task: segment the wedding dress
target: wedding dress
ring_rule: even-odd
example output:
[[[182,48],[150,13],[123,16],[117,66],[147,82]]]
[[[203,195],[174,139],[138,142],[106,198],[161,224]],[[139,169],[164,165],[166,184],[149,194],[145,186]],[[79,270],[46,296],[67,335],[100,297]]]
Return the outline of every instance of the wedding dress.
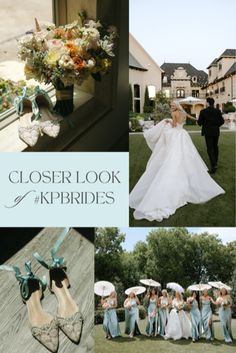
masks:
[[[192,336],[191,335],[191,323],[183,309],[184,302],[174,299],[172,305],[173,308],[170,313],[168,318],[168,322],[166,327],[165,330],[165,334],[164,338],[166,339],[170,339],[177,340],[183,338],[187,339]]]
[[[208,173],[208,169],[194,145],[187,131],[183,129],[184,121],[173,128],[168,119],[164,119],[159,123],[148,131],[144,132],[144,136],[148,145],[153,152],[147,164],[146,170],[130,193],[130,207],[134,209],[134,218],[138,220],[144,218],[150,221],[155,220],[159,222],[168,218],[175,213],[177,209],[189,203],[197,204],[204,203],[221,194],[225,193],[223,189],[214,181]]]

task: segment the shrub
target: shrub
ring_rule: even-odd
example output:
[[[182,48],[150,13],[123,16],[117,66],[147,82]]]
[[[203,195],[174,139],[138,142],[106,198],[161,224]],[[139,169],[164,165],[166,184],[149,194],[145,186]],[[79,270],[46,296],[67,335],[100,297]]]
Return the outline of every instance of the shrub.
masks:
[[[223,112],[227,114],[228,113],[235,112],[236,110],[236,109],[233,105],[232,102],[228,102],[224,104]]]
[[[99,310],[95,310],[95,321],[94,319],[95,325],[101,324],[103,323],[104,315],[104,311],[101,309],[97,309]],[[116,311],[119,323],[120,322],[124,322],[125,320],[125,309],[123,308],[117,308]],[[144,307],[143,306],[139,306],[139,316],[141,320],[145,319],[146,317],[146,311]]]

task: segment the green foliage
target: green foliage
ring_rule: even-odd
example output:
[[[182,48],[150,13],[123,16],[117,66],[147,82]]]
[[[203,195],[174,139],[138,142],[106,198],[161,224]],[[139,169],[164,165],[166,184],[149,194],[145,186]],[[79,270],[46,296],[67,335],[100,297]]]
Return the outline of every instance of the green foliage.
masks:
[[[235,112],[236,110],[236,109],[233,105],[232,102],[228,102],[224,104],[223,112],[227,114],[228,113]]]
[[[236,269],[234,269],[234,270],[230,284],[230,285],[232,289],[231,294],[230,292],[233,301],[232,312],[233,317],[235,317],[236,319]]]
[[[97,309],[99,310],[95,310],[95,325],[101,324],[103,323],[104,315],[104,311],[101,309]],[[125,320],[125,310],[122,306],[121,308],[116,309],[116,311],[119,323],[120,322],[124,322]],[[143,306],[139,306],[139,316],[141,320],[145,319],[146,317],[146,311],[144,307]]]
[[[121,245],[125,235],[119,233],[118,228],[100,228],[96,240],[96,280],[110,280],[115,286],[118,296],[118,307],[123,307],[123,303],[126,297],[125,292],[126,288],[139,285],[141,278],[151,278],[161,283],[163,289],[165,288],[168,282],[178,282],[185,288],[194,283],[213,281],[222,281],[227,284],[231,285],[233,289],[232,294],[236,304],[236,272],[235,268],[236,260],[236,242],[224,245],[217,235],[213,235],[206,232],[199,234],[192,234],[185,228],[175,227],[177,228],[159,228],[153,229],[149,232],[145,241],[137,243],[132,252],[127,252],[123,250]],[[99,307],[99,300],[96,296],[96,306]],[[144,311],[147,304],[143,299],[142,303],[144,306]],[[234,312],[236,315],[236,308],[234,307]]]
[[[10,80],[7,80],[0,78],[0,113],[2,113],[7,110],[13,107],[13,103],[16,96],[21,95],[24,87],[26,86],[26,82],[22,80],[18,81],[19,82],[14,82]],[[27,90],[27,94],[32,96],[33,92],[33,87],[28,87]]]
[[[154,121],[158,122],[164,119],[169,118],[170,118],[170,99],[166,97],[166,96],[165,92],[162,91],[158,91],[156,95],[152,117]]]
[[[129,84],[129,112],[133,112],[133,95],[132,88],[131,84]]]
[[[143,109],[144,113],[151,113],[153,112],[154,106],[153,102],[149,97],[148,87],[146,85],[144,99],[144,104]]]

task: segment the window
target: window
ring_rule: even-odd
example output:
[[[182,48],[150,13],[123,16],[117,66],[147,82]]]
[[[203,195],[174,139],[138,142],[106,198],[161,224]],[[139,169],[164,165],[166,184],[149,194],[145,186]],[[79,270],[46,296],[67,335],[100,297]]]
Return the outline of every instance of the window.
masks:
[[[169,98],[170,98],[170,91],[171,90],[168,89],[164,90],[165,94],[166,97]]]
[[[185,90],[183,89],[177,89],[176,94],[177,98],[184,98],[185,96]]]
[[[192,82],[195,82],[193,83],[197,82],[197,77],[195,76],[192,77]]]
[[[134,100],[134,112],[136,113],[140,113],[140,100]]]
[[[211,70],[209,70],[209,77],[211,77]]]
[[[195,98],[199,97],[199,90],[192,90],[192,97],[197,97]]]
[[[11,0],[1,3],[1,9],[2,13],[0,27],[1,38],[0,55],[0,79],[1,87],[0,110],[0,130],[7,125],[6,119],[14,112],[13,103],[15,96],[21,94],[23,86],[27,85],[29,94],[33,92],[33,87],[40,84],[34,80],[26,81],[24,73],[24,63],[18,59],[17,54],[18,49],[17,40],[27,32],[33,29],[35,25],[34,18],[37,14],[38,21],[42,24],[48,22],[52,22],[52,1],[47,1],[30,3],[30,6],[25,6],[23,11],[22,8],[22,3]]]
[[[220,71],[222,68],[222,64],[220,62],[218,67]]]
[[[134,112],[136,113],[140,113],[140,86],[139,84],[134,84]]]
[[[153,85],[149,85],[148,87],[148,91],[149,97],[150,99],[154,99],[156,96],[156,87]]]
[[[163,80],[163,84],[166,84],[168,80],[167,81],[167,77],[168,76],[164,75]]]
[[[136,98],[140,98],[140,85],[136,84],[134,86],[134,97]]]

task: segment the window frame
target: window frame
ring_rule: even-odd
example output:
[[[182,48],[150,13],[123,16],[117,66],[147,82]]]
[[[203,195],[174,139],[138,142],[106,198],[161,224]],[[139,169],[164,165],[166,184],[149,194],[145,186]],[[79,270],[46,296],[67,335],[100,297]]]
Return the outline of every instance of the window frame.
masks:
[[[26,145],[22,149],[22,141],[18,151],[33,151],[38,152],[49,151],[62,151],[69,150],[74,141],[77,141],[79,137],[86,133],[94,125],[113,109],[117,88],[117,81],[124,78],[118,78],[119,70],[123,69],[123,62],[119,62],[120,51],[122,50],[120,41],[118,37],[118,41],[111,69],[108,75],[103,76],[101,82],[94,82],[94,96],[75,110],[73,112],[70,116],[62,120],[60,134],[60,138],[54,139],[44,135],[33,148]],[[121,9],[124,4],[120,4],[118,0],[108,2],[105,0],[96,0],[96,17],[102,21],[100,22],[110,23],[118,27],[118,30],[122,31],[122,28],[119,29],[120,19],[117,14],[121,13]],[[67,11],[67,0],[52,0],[53,12],[53,19],[56,25],[66,23],[68,14]],[[11,123],[17,120],[17,116],[13,114]],[[10,151],[16,151],[15,149]]]

